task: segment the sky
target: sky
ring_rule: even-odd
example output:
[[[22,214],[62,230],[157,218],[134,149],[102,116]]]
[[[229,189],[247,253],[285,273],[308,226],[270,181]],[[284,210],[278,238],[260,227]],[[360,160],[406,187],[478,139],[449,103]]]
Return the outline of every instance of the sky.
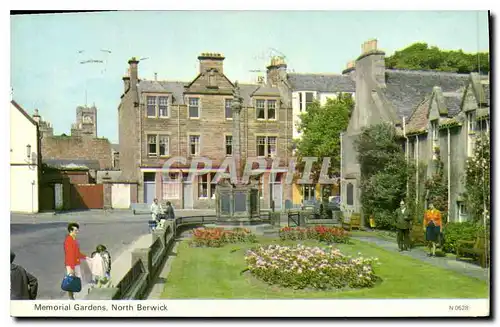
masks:
[[[139,63],[139,78],[152,80],[157,72],[159,80],[182,81],[189,82],[197,76],[198,70],[197,56],[203,52],[216,52],[225,55],[224,72],[231,80],[242,83],[255,81],[258,73],[251,70],[264,70],[272,55],[284,55],[290,71],[298,73],[341,73],[348,61],[356,59],[361,53],[361,43],[372,38],[378,39],[378,47],[386,52],[387,56],[415,42],[424,42],[448,50],[462,50],[466,52],[489,51],[488,12],[462,11],[268,11],[128,11],[124,12],[79,13],[11,16],[11,85],[14,99],[31,115],[37,107],[44,120],[52,123],[55,134],[70,133],[71,124],[76,121],[76,106],[94,103],[98,110],[98,136],[107,138],[113,143],[118,143],[118,107],[123,90],[122,78],[125,74],[131,57],[146,58]],[[103,63],[92,63],[87,60],[99,60]]]

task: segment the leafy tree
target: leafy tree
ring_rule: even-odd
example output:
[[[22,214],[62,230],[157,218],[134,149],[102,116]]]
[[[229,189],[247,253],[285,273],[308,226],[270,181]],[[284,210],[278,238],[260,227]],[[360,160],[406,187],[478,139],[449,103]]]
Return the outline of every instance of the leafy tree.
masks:
[[[365,127],[355,143],[359,163],[361,172],[361,202],[364,214],[369,216],[373,214],[378,228],[392,228],[394,225],[394,212],[399,206],[400,201],[405,198],[408,173],[408,169],[404,154],[394,128],[391,124],[386,123]]]
[[[312,176],[314,179],[318,178],[321,170],[322,162],[322,158],[327,157],[331,157],[329,172],[330,176],[338,175],[340,171],[340,133],[346,129],[348,124],[350,115],[354,107],[354,101],[350,93],[340,94],[336,99],[328,99],[323,107],[316,101],[309,105],[306,112],[301,114],[298,126],[298,130],[303,136],[299,139],[295,140],[298,160],[298,170],[301,171],[304,167],[304,163],[300,161],[305,157],[318,157],[318,161],[313,166]]]
[[[386,58],[386,68],[417,70],[428,70],[445,71],[463,73],[478,72],[478,58],[481,73],[488,73],[490,69],[489,58],[489,53],[473,53],[469,54],[465,53],[461,50],[453,51],[448,51],[442,50],[435,46],[429,47],[427,43],[419,42],[411,45],[400,51],[396,51],[393,55]]]
[[[427,179],[425,183],[425,187],[428,192],[428,201],[433,204],[435,208],[441,211],[443,221],[445,224],[448,220],[447,214],[448,210],[448,184],[447,179],[444,174],[444,165],[441,160],[439,148],[436,148],[436,157],[433,161],[435,168],[431,178]]]
[[[490,141],[489,136],[486,134],[478,138],[476,141],[473,157],[467,160],[466,177],[465,175],[466,196],[467,204],[469,213],[475,221],[483,221],[483,216],[489,224],[490,197],[491,193],[490,184]]]

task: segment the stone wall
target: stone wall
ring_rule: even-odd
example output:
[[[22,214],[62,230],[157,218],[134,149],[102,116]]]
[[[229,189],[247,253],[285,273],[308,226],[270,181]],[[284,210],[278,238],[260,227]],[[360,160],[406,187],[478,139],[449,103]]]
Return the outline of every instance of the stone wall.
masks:
[[[43,138],[41,142],[42,154],[42,159],[61,159],[70,160],[74,159],[89,160],[98,160],[99,162],[100,169],[108,169],[112,168],[111,151],[111,144],[107,139],[96,138],[92,139],[79,137],[53,136]]]

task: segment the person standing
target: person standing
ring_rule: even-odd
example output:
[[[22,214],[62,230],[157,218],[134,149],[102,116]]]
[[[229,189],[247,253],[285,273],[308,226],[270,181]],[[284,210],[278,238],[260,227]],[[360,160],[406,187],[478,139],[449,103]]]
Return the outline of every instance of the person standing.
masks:
[[[38,286],[38,281],[36,277],[26,271],[22,266],[14,264],[15,255],[11,250],[11,300],[35,300],[37,296]]]
[[[65,239],[64,244],[66,274],[71,275],[82,278],[82,274],[80,264],[87,256],[80,252],[80,247],[78,242],[76,239],[79,232],[79,225],[76,223],[70,223],[67,228],[68,234]],[[69,298],[74,300],[74,296],[73,292],[68,292]]]
[[[436,245],[439,241],[439,238],[442,231],[442,224],[441,213],[439,210],[435,209],[434,205],[430,202],[429,207],[424,216],[424,224],[425,238],[428,243],[429,248],[429,252],[428,256],[435,256],[436,249]]]
[[[165,213],[166,219],[175,219],[175,213],[173,208],[171,204],[171,202],[167,201],[166,204],[166,208]]]
[[[403,200],[400,203],[400,208],[398,208],[396,212],[397,218],[396,217],[397,239],[398,246],[400,251],[410,250],[410,238],[411,218]]]
[[[156,227],[160,219],[160,217],[163,213],[163,209],[157,198],[155,198],[151,206],[151,210],[152,218],[149,222],[149,229],[151,233]]]

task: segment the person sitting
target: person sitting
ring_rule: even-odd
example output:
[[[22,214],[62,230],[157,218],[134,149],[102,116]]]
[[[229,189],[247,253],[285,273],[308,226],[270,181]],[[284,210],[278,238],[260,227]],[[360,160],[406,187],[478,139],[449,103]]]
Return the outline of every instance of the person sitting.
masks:
[[[38,286],[38,281],[36,277],[29,273],[21,266],[13,263],[16,255],[11,251],[11,300],[35,300],[37,296]]]

